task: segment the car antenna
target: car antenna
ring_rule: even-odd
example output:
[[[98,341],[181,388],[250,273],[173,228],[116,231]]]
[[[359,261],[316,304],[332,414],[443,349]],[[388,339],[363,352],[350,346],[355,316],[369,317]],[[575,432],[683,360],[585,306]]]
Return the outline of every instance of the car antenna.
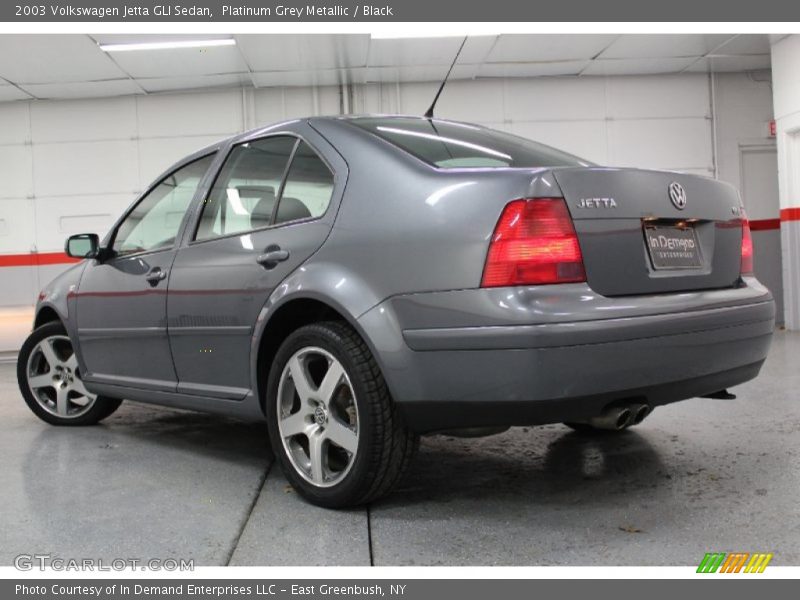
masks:
[[[449,69],[442,82],[434,98],[432,103],[424,115],[425,118],[430,119],[434,118],[434,109],[439,98],[457,61],[466,42],[468,36],[465,36],[451,64]]]

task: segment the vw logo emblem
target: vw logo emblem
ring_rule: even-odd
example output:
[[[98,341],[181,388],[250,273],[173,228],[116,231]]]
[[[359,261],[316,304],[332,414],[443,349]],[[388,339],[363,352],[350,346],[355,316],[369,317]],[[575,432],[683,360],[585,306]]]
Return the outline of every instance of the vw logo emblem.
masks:
[[[669,186],[668,191],[671,202],[677,209],[682,210],[685,208],[687,201],[686,192],[682,185],[676,182],[672,182]]]
[[[317,406],[314,412],[314,417],[315,421],[319,426],[324,425],[327,421],[327,413],[325,409],[321,406]]]

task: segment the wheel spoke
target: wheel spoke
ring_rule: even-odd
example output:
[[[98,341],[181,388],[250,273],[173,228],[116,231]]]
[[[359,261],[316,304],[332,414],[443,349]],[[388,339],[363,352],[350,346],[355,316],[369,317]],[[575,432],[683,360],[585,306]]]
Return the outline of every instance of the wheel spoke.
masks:
[[[305,367],[298,356],[293,356],[289,363],[289,368],[296,391],[302,402],[306,403],[311,399],[313,392]]]
[[[301,407],[301,410],[285,418],[280,421],[280,430],[283,437],[288,438],[300,434],[307,434],[311,424],[306,420],[307,414]]]
[[[59,415],[66,416],[68,412],[68,388],[60,386],[56,386],[56,410]]]
[[[57,365],[61,365],[62,361],[58,358],[52,346],[50,338],[42,340],[38,346],[42,353],[51,370],[55,368]]]
[[[338,361],[334,359],[329,366],[328,370],[324,377],[322,382],[319,387],[318,392],[319,400],[328,407],[344,375],[344,370],[342,366]]]
[[[354,455],[358,445],[358,438],[357,433],[333,417],[330,417],[325,429],[325,433],[328,439],[334,443]]]
[[[84,384],[78,377],[74,377],[73,381],[71,385],[71,390],[88,398],[93,400],[94,395],[89,393]]]
[[[64,365],[72,370],[73,372],[78,369],[77,355],[74,351],[69,358],[64,362]]]
[[[311,477],[314,482],[320,484],[324,482],[325,460],[325,454],[324,450],[325,438],[321,435],[317,433],[309,436],[309,454],[311,470]]]
[[[47,387],[53,387],[54,385],[52,374],[48,373],[40,375],[30,376],[28,380],[31,388],[36,389]]]

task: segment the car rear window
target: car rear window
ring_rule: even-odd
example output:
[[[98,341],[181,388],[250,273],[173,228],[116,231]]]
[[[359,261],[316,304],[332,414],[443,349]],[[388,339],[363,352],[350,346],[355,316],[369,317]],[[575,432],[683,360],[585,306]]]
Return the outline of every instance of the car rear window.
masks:
[[[500,168],[504,167],[523,168],[566,166],[590,166],[589,162],[551,147],[510,134],[478,126],[424,118],[357,118],[349,121],[360,128],[370,132],[432,165],[443,169],[466,168]]]

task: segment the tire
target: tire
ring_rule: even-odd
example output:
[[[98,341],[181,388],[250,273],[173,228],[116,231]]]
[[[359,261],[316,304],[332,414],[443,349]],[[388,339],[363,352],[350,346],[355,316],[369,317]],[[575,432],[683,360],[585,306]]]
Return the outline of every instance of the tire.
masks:
[[[274,453],[286,477],[296,490],[311,503],[328,508],[341,508],[365,504],[387,494],[402,478],[418,447],[419,438],[405,426],[372,354],[360,336],[346,324],[330,321],[304,326],[291,333],[279,348],[269,374],[266,391],[266,409],[270,439]]]
[[[20,390],[26,403],[33,413],[48,424],[66,426],[82,426],[95,424],[114,413],[121,404],[121,400],[99,396],[89,393],[84,387],[72,344],[61,322],[50,322],[34,330],[24,343],[18,355],[17,368],[17,377]]]

